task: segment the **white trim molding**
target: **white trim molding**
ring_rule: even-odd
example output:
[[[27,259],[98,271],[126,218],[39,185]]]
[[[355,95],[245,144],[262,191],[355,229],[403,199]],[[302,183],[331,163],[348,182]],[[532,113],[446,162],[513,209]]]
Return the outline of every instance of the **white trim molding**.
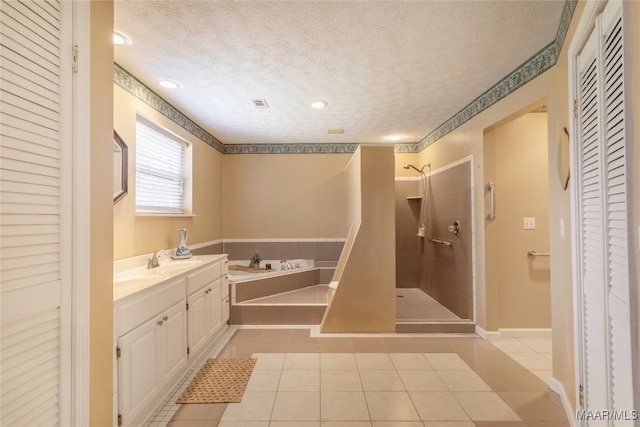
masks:
[[[559,395],[566,416],[569,423],[572,427],[577,427],[576,415],[575,411],[572,406],[564,388],[563,384],[558,380],[551,376],[548,381],[548,385],[550,389],[554,392]]]
[[[90,40],[91,4],[87,2],[73,2],[73,42],[83,53],[78,55],[78,72],[73,73],[73,120],[72,187],[71,191],[73,199],[72,252],[73,273],[72,280],[72,304],[71,308],[72,326],[72,404],[71,425],[89,425],[89,413],[90,339],[89,335],[90,307],[90,236],[87,232],[90,228],[90,177],[91,144],[82,143],[90,140],[90,55]]]

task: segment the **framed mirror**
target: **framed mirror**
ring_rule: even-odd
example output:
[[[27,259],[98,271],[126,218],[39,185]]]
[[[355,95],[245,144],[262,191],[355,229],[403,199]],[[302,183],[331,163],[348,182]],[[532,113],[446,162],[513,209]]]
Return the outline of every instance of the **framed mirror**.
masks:
[[[569,133],[566,127],[564,127],[560,137],[558,148],[558,175],[562,189],[567,190],[569,182],[570,177],[569,138]]]
[[[128,150],[127,146],[114,129],[113,142],[113,200],[114,204],[123,198],[128,192]]]

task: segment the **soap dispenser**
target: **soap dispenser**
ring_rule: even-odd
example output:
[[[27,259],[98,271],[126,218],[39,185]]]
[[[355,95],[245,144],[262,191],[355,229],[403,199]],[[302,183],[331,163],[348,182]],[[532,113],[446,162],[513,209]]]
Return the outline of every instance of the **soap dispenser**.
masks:
[[[180,236],[180,243],[173,257],[175,259],[181,259],[190,258],[192,255],[187,245],[187,229],[183,228],[177,230]]]

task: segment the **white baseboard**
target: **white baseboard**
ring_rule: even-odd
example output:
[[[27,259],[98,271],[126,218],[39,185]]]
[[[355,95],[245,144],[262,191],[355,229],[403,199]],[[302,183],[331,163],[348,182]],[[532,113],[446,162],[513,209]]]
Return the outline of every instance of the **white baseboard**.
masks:
[[[501,328],[497,331],[487,331],[478,325],[476,325],[475,330],[476,334],[485,340],[490,341],[496,341],[505,338],[525,338],[540,337],[551,338],[551,328]]]
[[[564,388],[563,384],[558,380],[552,377],[550,377],[548,381],[549,388],[554,392],[560,396],[561,400],[567,419],[572,427],[577,427],[578,425],[576,418],[575,412],[572,405],[569,400]]]
[[[538,337],[551,338],[552,334],[551,328],[500,328],[499,331],[501,338],[527,338]]]
[[[476,325],[475,330],[476,334],[482,338],[487,341],[492,341],[499,340],[500,338],[500,332],[492,331],[486,331],[481,327],[478,325]]]

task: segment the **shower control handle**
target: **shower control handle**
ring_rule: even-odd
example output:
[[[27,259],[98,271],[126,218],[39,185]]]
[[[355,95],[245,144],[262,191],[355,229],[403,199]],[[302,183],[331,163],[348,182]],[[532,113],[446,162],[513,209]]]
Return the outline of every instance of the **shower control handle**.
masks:
[[[460,223],[457,219],[452,225],[448,226],[448,231],[452,233],[456,236],[458,236],[460,233]]]

